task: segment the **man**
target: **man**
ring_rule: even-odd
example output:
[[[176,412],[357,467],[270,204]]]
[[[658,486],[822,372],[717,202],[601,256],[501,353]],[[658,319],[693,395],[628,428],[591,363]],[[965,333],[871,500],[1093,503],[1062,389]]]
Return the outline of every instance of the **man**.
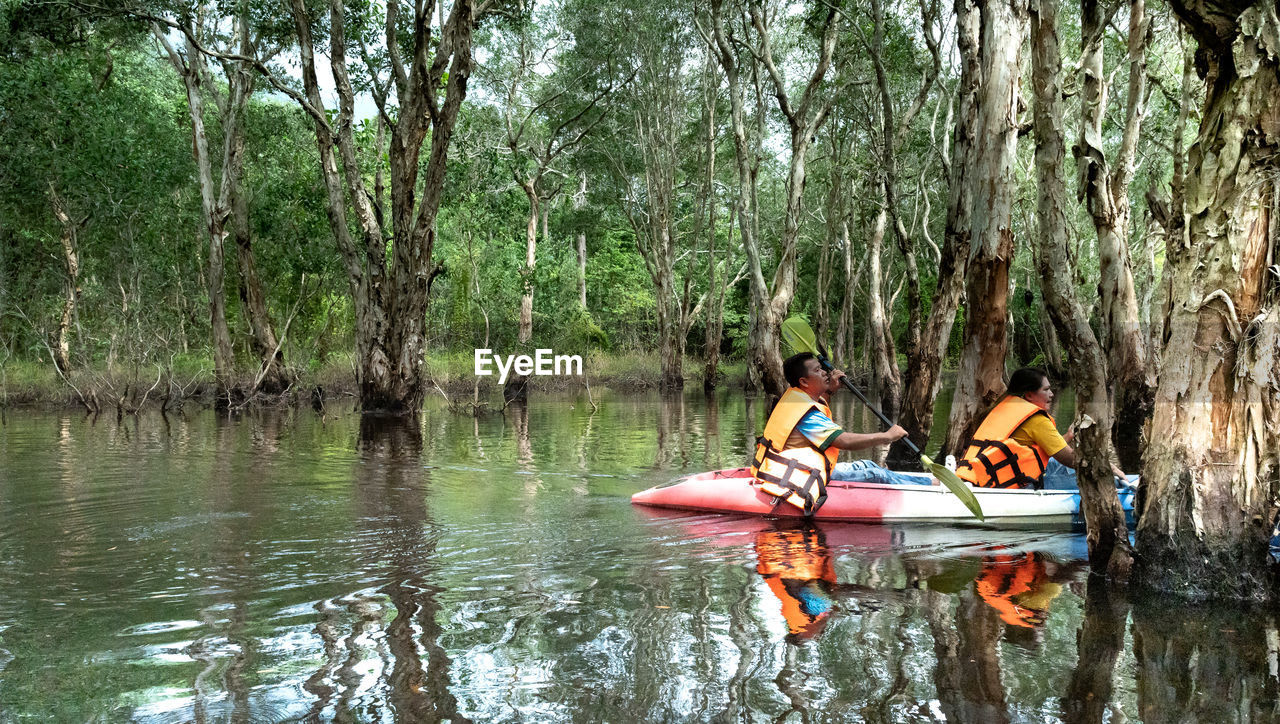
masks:
[[[802,510],[807,516],[816,513],[826,499],[826,487],[840,450],[858,450],[892,443],[908,434],[897,424],[885,432],[865,434],[846,432],[834,422],[825,400],[844,375],[839,369],[827,372],[812,353],[800,353],[785,360],[783,366],[784,375],[790,387],[780,399],[770,416],[763,435],[758,440],[751,471],[763,491]]]

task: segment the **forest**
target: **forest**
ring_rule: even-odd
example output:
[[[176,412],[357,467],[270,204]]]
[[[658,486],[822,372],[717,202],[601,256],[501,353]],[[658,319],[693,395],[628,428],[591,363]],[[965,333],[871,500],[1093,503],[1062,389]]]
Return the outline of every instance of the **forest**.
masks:
[[[452,4],[305,0],[220,2],[3,0],[0,24],[0,372],[46,368],[88,409],[135,407],[206,384],[227,404],[311,385],[324,372],[347,378],[365,412],[413,414],[433,390],[438,360],[470,360],[474,348],[640,357],[662,390],[723,384],[723,367],[739,364],[749,388],[774,395],[782,391],[780,323],[802,314],[883,409],[924,445],[944,371],[956,378],[943,453],[959,449],[1004,390],[1006,370],[1033,364],[1075,387],[1080,418],[1081,479],[1095,571],[1206,596],[1257,597],[1273,577],[1265,557],[1280,494],[1280,259],[1280,104],[1280,23],[1275,2],[1001,0],[997,2],[712,0],[693,3],[455,0]],[[1111,450],[1138,450],[1146,500],[1134,555],[1108,474]]]

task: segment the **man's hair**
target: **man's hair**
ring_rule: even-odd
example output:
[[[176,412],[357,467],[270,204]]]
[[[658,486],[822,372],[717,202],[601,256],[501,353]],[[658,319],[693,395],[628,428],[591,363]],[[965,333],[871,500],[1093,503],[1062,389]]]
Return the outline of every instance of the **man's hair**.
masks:
[[[1023,368],[1013,372],[1008,385],[1007,394],[1023,396],[1027,393],[1037,391],[1048,378],[1047,374],[1039,369],[1031,368]]]
[[[801,352],[786,359],[783,363],[784,376],[789,385],[793,387],[797,387],[801,378],[805,376],[807,371],[806,362],[817,357],[812,352]]]

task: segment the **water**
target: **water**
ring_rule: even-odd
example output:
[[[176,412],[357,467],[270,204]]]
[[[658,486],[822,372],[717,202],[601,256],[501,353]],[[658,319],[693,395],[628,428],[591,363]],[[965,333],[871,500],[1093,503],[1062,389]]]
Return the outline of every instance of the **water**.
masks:
[[[1080,534],[908,526],[787,526],[729,517],[663,514],[632,508],[629,494],[686,472],[741,465],[764,415],[763,404],[727,393],[718,399],[598,396],[598,411],[583,397],[536,397],[529,408],[476,419],[451,414],[433,399],[416,430],[361,419],[347,412],[284,411],[224,420],[207,411],[94,421],[77,415],[10,411],[0,426],[0,721],[796,721],[1279,721],[1280,641],[1273,612],[1179,608],[1164,602],[1129,602],[1121,592],[1086,585]],[[842,406],[836,416],[870,431],[873,421]]]

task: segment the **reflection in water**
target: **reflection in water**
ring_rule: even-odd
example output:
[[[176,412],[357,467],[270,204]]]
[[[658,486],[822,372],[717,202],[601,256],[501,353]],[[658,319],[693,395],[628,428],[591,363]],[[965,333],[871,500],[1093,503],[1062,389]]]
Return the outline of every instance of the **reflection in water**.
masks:
[[[763,577],[770,590],[781,601],[781,613],[786,622],[789,636],[793,640],[812,638],[821,632],[834,607],[833,590],[837,582],[832,560],[821,531],[809,524],[792,529],[764,530],[757,534],[755,539],[756,569]]]
[[[1085,614],[1078,637],[1078,660],[1063,702],[1063,720],[1069,724],[1089,724],[1103,721],[1111,706],[1115,665],[1124,647],[1126,620],[1128,616],[1129,605],[1122,591],[1112,591],[1104,578],[1095,576],[1090,578],[1087,585],[1084,610]]]
[[[437,597],[441,590],[432,580],[436,564],[436,543],[439,535],[427,509],[428,473],[421,461],[422,433],[416,422],[366,416],[361,419],[359,449],[362,460],[355,481],[362,519],[376,524],[369,532],[377,541],[370,567],[385,569],[386,582],[379,591],[389,598],[396,616],[386,625],[385,636],[393,666],[386,678],[386,700],[401,719],[412,721],[458,720],[457,703],[449,687],[449,658],[440,644],[439,604]]]
[[[702,721],[1277,721],[1280,643],[1274,612],[1130,605],[1116,591],[1083,582],[1084,543],[1079,536],[934,526],[806,525],[708,515],[650,515],[627,504],[630,493],[687,471],[738,464],[748,453],[765,406],[731,394],[720,400],[603,397],[597,411],[558,398],[509,408],[506,416],[460,417],[430,404],[420,429],[339,415],[322,420],[308,412],[223,419],[201,412],[100,422],[16,412],[0,430],[0,721],[184,721]]]
[[[1244,618],[1228,606],[1182,606],[1172,602],[1151,600],[1136,603],[1133,612],[1133,645],[1138,667],[1138,698],[1141,720],[1151,722],[1198,722],[1202,721],[1267,722],[1280,721],[1280,645],[1275,610],[1249,610]]]
[[[1062,585],[1054,580],[1059,566],[1043,555],[1033,551],[1015,554],[984,556],[980,572],[975,579],[975,590],[985,603],[997,611],[1001,620],[1010,626],[1037,631],[1044,627],[1050,603],[1062,592]]]

